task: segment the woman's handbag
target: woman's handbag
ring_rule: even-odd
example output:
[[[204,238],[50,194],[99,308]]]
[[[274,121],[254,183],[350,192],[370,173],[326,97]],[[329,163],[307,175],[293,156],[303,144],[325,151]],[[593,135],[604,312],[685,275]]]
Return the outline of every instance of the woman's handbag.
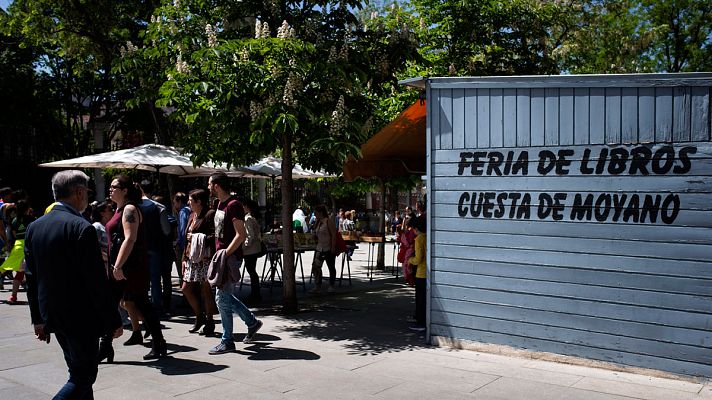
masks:
[[[336,252],[335,256],[338,256],[343,253],[347,251],[347,246],[341,234],[337,232],[336,235]]]

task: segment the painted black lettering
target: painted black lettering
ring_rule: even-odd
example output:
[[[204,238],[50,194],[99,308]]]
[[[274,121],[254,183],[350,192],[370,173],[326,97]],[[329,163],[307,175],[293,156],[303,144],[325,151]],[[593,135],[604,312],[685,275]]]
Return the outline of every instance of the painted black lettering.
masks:
[[[552,197],[547,193],[541,193],[539,196],[539,206],[537,212],[537,217],[540,219],[546,219],[550,215],[553,202]]]
[[[596,221],[601,222],[605,222],[608,218],[611,208],[611,195],[607,193],[602,193],[604,194],[600,194],[596,201],[595,205],[594,214]]]
[[[669,194],[663,201],[661,211],[661,219],[663,223],[668,224],[673,224],[679,212],[680,206],[680,200],[678,195],[674,194]],[[670,209],[672,204],[672,210]]]
[[[674,163],[675,152],[672,146],[664,146],[655,151],[653,158],[652,167],[652,171],[656,174],[662,175],[668,173],[671,169]],[[660,164],[662,160],[664,163]]]
[[[590,221],[592,217],[593,199],[594,198],[593,194],[588,194],[583,202],[583,196],[579,192],[575,196],[573,205],[571,211],[570,220],[577,220],[581,221],[585,218],[588,221]]]
[[[458,175],[463,175],[463,174],[465,170],[470,164],[471,163],[467,160],[472,157],[472,153],[470,152],[461,152],[460,155],[460,161],[458,164]]]
[[[484,166],[484,162],[479,159],[482,158],[486,157],[486,153],[484,152],[476,152],[474,153],[473,154],[473,159],[471,163],[471,171],[472,175],[474,175],[478,176],[483,175],[483,172],[481,168]]]
[[[531,196],[529,193],[525,193],[522,198],[522,203],[521,201],[519,208],[518,206],[516,218],[521,219],[523,218],[527,220],[531,218]]]
[[[647,216],[651,223],[656,223],[658,214],[660,209],[661,201],[661,195],[656,195],[653,199],[653,195],[645,195],[640,217],[640,222],[645,224]]]
[[[562,213],[565,207],[565,201],[567,197],[567,193],[554,193],[554,204],[552,208],[552,218],[556,221],[561,221],[564,217]]]
[[[463,192],[460,197],[458,203],[458,215],[461,217],[465,217],[469,211],[467,207],[463,205],[466,203],[464,202],[469,202],[470,200],[470,194],[467,192]]]
[[[691,170],[691,162],[689,156],[691,154],[695,154],[697,151],[696,147],[691,146],[687,146],[682,148],[679,153],[679,160],[682,165],[678,165],[674,167],[673,172],[676,174],[685,174]]]
[[[617,194],[613,194],[613,206],[614,210],[613,221],[616,222],[618,221],[623,211],[627,197],[626,193],[621,195]]]
[[[639,171],[640,174],[646,176],[650,174],[647,169],[647,165],[649,164],[652,157],[652,150],[645,146],[640,146],[632,149],[631,154],[632,159],[629,172],[630,175],[636,175]]]
[[[542,175],[545,175],[555,168],[556,156],[552,151],[546,150],[542,150],[539,154],[539,161],[537,169],[537,172]]]
[[[512,192],[514,193],[509,193],[509,200],[511,200],[510,212],[509,213],[509,218],[512,219],[515,217],[515,213],[517,206],[517,201],[521,198],[521,194],[520,193]]]
[[[639,199],[639,195],[633,194],[630,199],[626,208],[623,214],[623,221],[628,222],[632,218],[634,222],[638,223],[640,219]]]
[[[611,150],[610,155],[610,160],[608,166],[608,170],[609,174],[613,175],[617,175],[623,173],[627,168],[627,163],[629,155],[627,149],[623,148],[616,148]]]
[[[507,193],[501,193],[497,196],[496,200],[497,204],[497,209],[495,209],[494,213],[494,217],[497,218],[501,218],[504,216],[505,210],[504,202],[507,198],[508,197]]]
[[[574,155],[574,150],[570,149],[563,149],[558,151],[558,157],[556,161],[556,175],[568,175],[569,169],[564,167],[569,167],[571,163],[571,160],[566,158]]]
[[[528,159],[528,151],[522,151],[519,155],[516,162],[512,165],[512,174],[517,175],[521,170],[521,175],[526,176],[528,175],[528,168],[529,164]]]
[[[488,192],[484,193],[484,200],[482,206],[482,216],[485,218],[492,218],[492,209],[494,208],[494,204],[492,201],[495,197],[495,193],[493,192]]]
[[[580,172],[585,175],[589,175],[593,173],[595,171],[587,165],[590,159],[591,149],[587,148],[584,151],[582,159],[580,168]]]
[[[476,192],[472,194],[470,205],[470,212],[471,216],[476,218],[477,216],[478,218],[481,213],[482,209],[482,204],[483,194],[484,193],[480,192],[479,197]]]
[[[498,176],[502,175],[500,168],[504,161],[504,155],[499,152],[493,151],[488,154],[489,161],[488,163],[486,175],[491,176],[494,172]]]
[[[608,149],[606,148],[602,148],[600,152],[596,166],[595,172],[598,176],[604,172],[608,155]]]

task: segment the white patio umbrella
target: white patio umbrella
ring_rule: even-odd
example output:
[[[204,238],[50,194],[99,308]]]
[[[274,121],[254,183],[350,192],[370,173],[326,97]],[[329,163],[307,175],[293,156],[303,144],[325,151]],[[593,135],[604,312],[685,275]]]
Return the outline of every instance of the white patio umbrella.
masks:
[[[256,163],[252,165],[244,167],[245,170],[254,172],[259,175],[263,177],[281,177],[282,173],[281,167],[282,163],[282,159],[274,156],[266,156]],[[330,177],[334,176],[321,171],[316,172],[302,168],[299,164],[294,164],[292,171],[292,177],[295,179],[304,179]]]
[[[200,166],[194,166],[188,155],[181,153],[179,149],[169,146],[154,144],[147,144],[132,148],[90,155],[75,158],[40,164],[41,167],[67,168],[117,168],[136,169],[178,175],[208,174],[218,171],[225,171],[225,169],[211,164]],[[239,174],[239,169],[234,171]]]

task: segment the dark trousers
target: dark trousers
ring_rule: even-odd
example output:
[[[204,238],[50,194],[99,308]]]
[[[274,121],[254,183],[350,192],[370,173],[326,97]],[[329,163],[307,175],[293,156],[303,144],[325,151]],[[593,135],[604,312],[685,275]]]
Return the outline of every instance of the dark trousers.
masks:
[[[62,333],[55,333],[55,336],[63,351],[69,374],[69,379],[66,383],[55,396],[54,399],[59,400],[90,400],[94,399],[92,386],[96,379],[98,370],[98,350],[99,338],[88,335],[66,335]]]
[[[137,294],[132,293],[128,300],[133,301],[136,307],[141,313],[143,315],[146,328],[152,335],[154,342],[163,342],[163,337],[160,325],[160,321],[158,316],[149,300],[147,295],[143,293]]]
[[[323,252],[315,251],[315,260],[317,260],[318,268],[314,268],[313,272],[315,277],[315,283],[320,286],[322,282],[322,274],[321,269],[323,261],[326,261],[327,266],[329,270],[329,284],[333,286],[335,284],[336,276],[335,259],[336,255],[328,251]]]
[[[261,296],[260,277],[256,270],[256,266],[258,257],[257,253],[252,255],[245,255],[243,260],[245,264],[246,270],[249,275],[250,279],[251,290],[250,297],[253,298],[260,298]]]
[[[420,326],[425,326],[426,318],[426,278],[415,278],[415,312],[416,324]]]

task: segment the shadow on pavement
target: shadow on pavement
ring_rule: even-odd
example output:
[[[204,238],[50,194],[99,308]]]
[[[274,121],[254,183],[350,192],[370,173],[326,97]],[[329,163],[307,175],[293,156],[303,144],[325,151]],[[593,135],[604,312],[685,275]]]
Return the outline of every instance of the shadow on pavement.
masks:
[[[344,346],[351,355],[370,355],[428,347],[425,343],[423,334],[414,333],[409,330],[408,316],[413,314],[414,302],[412,289],[402,284],[391,283],[378,287],[329,296],[321,296],[300,299],[300,313],[294,316],[282,317],[292,322],[297,322],[299,326],[289,326],[279,327],[283,332],[288,332],[296,337],[311,338],[324,341],[345,342]]]
[[[273,347],[269,344],[255,343],[254,344],[236,352],[239,354],[247,356],[249,360],[258,361],[291,360],[317,360],[321,358],[319,355],[310,351],[277,347]]]
[[[154,368],[159,370],[164,375],[186,375],[209,374],[229,368],[229,366],[187,359],[176,358],[172,356],[149,362],[130,361],[120,362],[115,362],[115,364],[124,365],[131,365]]]

